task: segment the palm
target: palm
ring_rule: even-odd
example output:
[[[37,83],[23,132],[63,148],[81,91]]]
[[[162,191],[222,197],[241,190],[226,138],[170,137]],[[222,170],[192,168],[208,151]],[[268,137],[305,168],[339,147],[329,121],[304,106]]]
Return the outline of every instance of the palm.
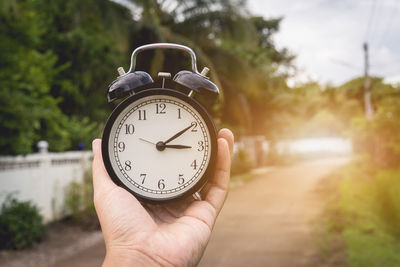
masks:
[[[101,223],[107,250],[133,250],[138,251],[147,257],[151,261],[158,264],[179,266],[196,264],[202,255],[211,233],[212,228],[226,196],[229,177],[230,157],[229,150],[232,150],[233,137],[230,131],[224,130],[218,135],[226,140],[219,140],[219,149],[215,175],[203,189],[201,193],[204,197],[204,201],[195,201],[190,197],[184,200],[162,205],[142,204],[133,196],[125,190],[113,184],[105,171],[101,160],[101,173],[96,165],[96,154],[93,166],[96,209]]]

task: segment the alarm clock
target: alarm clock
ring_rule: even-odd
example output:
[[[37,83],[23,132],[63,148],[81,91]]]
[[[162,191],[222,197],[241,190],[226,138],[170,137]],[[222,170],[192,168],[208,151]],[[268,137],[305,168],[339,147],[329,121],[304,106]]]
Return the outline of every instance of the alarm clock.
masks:
[[[141,201],[153,203],[161,203],[179,199],[192,195],[197,199],[201,199],[198,192],[212,175],[217,153],[217,139],[216,128],[210,115],[205,108],[193,98],[195,94],[216,98],[219,93],[219,88],[206,77],[208,69],[204,68],[200,74],[197,69],[196,56],[192,49],[183,45],[167,43],[158,43],[141,46],[135,49],[131,56],[131,66],[126,74],[122,67],[118,68],[120,76],[109,85],[108,92],[108,101],[112,102],[118,99],[123,99],[112,112],[105,125],[102,140],[102,156],[107,171],[114,183],[130,192]],[[191,58],[191,71],[186,70],[178,71],[171,80],[172,74],[165,72],[160,72],[155,80],[146,72],[135,70],[137,54],[148,49],[174,49],[181,50],[189,54]]]

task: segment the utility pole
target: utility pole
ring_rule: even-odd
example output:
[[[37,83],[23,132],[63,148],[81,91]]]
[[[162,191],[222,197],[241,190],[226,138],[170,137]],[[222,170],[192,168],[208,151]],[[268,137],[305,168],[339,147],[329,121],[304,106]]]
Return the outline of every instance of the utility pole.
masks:
[[[368,44],[366,41],[363,45],[364,53],[364,101],[365,115],[367,119],[372,119],[374,112],[373,107],[371,101],[371,85],[369,77],[369,61],[368,48]]]

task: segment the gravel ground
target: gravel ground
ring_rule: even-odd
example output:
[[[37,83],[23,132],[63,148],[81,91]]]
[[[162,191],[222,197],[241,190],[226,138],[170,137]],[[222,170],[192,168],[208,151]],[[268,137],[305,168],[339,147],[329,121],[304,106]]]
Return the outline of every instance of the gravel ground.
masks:
[[[22,266],[27,267],[33,267],[38,266],[45,267],[53,265],[57,262],[70,258],[82,251],[102,241],[103,237],[101,231],[83,231],[80,227],[71,225],[67,223],[60,222],[49,225],[43,241],[31,248],[19,251],[14,251],[10,250],[4,251],[0,251],[0,266],[14,267],[18,267]]]

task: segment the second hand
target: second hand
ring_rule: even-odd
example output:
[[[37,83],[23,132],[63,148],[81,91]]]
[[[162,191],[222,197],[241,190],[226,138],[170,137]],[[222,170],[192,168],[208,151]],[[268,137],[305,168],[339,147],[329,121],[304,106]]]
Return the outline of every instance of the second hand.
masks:
[[[152,142],[142,138],[138,138],[141,140],[151,144],[156,145],[156,144]]]

